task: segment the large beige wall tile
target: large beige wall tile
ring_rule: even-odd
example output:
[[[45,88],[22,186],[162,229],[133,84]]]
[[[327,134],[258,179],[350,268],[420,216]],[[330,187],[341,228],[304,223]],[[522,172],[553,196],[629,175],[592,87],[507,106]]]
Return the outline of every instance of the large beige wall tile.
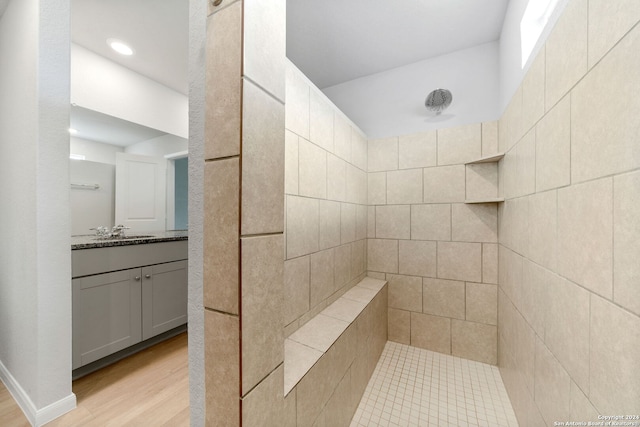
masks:
[[[570,403],[570,385],[571,381],[570,377],[550,351],[544,345],[539,339],[536,339],[535,356],[535,400],[548,426],[555,421],[568,419]]]
[[[498,239],[497,232],[497,208],[495,204],[452,204],[452,241],[497,243]]]
[[[312,253],[317,251],[319,247],[319,237],[318,233],[319,225],[319,200],[293,196],[287,196],[287,208],[286,251],[288,259]]]
[[[372,271],[394,273],[398,273],[398,240],[371,239],[367,239],[367,268]]]
[[[533,330],[518,311],[514,310],[512,319],[515,331],[513,345],[513,350],[514,358],[518,371],[521,375],[529,392],[533,397],[535,389],[535,346],[536,336]]]
[[[399,240],[399,273],[407,275],[430,277],[436,277],[436,261],[437,255],[436,246],[436,242],[426,241],[421,241]]]
[[[567,5],[546,42],[546,88],[545,95],[546,109],[548,110],[582,78],[587,73],[587,22],[588,0],[571,0]]]
[[[298,194],[298,185],[299,179],[298,166],[298,136],[289,130],[285,130],[285,193],[296,195]]]
[[[514,304],[521,308],[520,299],[521,295],[520,291],[523,278],[523,257],[501,245],[499,248],[499,283],[500,287]]]
[[[423,278],[423,294],[422,310],[411,310],[414,311],[421,311],[427,314],[452,318],[465,319],[465,283],[456,281],[427,278]]]
[[[573,281],[601,295],[611,298],[612,294],[613,253],[612,242],[613,217],[612,213],[613,197],[613,183],[611,178],[607,178],[558,190],[558,272]]]
[[[220,11],[208,19],[207,28],[206,82],[205,131],[205,158],[209,159],[232,156],[240,153],[241,104],[242,24],[242,3],[238,2]]]
[[[438,165],[442,165],[461,164],[481,157],[482,143],[482,139],[481,123],[466,125],[457,127],[440,129],[437,131]]]
[[[499,152],[498,143],[498,121],[493,121],[491,122],[486,122],[482,123],[482,156],[486,156],[498,153]]]
[[[398,145],[399,147],[399,169],[405,169],[420,168],[425,167],[436,166],[437,162],[437,149],[436,130],[408,135],[400,136]]]
[[[524,132],[528,132],[545,113],[545,51],[543,47],[537,55],[522,82],[522,97],[523,101],[522,108],[522,123]]]
[[[323,149],[312,143],[302,138],[299,138],[299,195],[317,198],[327,198],[327,154]]]
[[[327,199],[338,201],[346,201],[346,194],[347,184],[346,180],[347,168],[347,163],[343,160],[331,154],[327,154],[327,160],[326,164],[327,172],[326,171],[327,179]]]
[[[409,311],[422,312],[422,300],[423,296],[422,287],[422,278],[413,276],[392,275],[388,273],[387,277],[388,285],[388,301],[389,307],[397,309]]]
[[[334,271],[335,267],[334,252],[333,248],[315,253],[310,256],[310,306],[313,307],[331,295],[334,290]]]
[[[227,426],[237,426],[240,422],[240,341],[239,318],[210,310],[205,310],[205,364],[207,368],[205,372],[205,384],[207,392],[206,407],[206,425]]]
[[[408,170],[403,170],[387,172],[387,204],[401,204],[422,203],[423,197],[423,176],[422,169],[412,169]]]
[[[411,207],[408,205],[389,205],[387,206],[376,206],[376,238],[402,239],[410,239],[410,211]]]
[[[437,242],[437,267],[438,277],[441,278],[466,281],[481,282],[482,276],[482,245],[478,243],[446,242]]]
[[[309,255],[291,260],[284,261],[284,308],[283,312],[284,318],[284,324],[287,325],[309,310],[310,272],[310,266]]]
[[[628,174],[614,177],[614,275],[614,301],[640,316],[640,227],[639,223],[640,213],[640,171]]]
[[[356,240],[356,224],[357,212],[356,205],[351,204],[347,203],[341,203],[341,244],[349,243]]]
[[[330,152],[334,152],[334,131],[333,127],[334,113],[332,106],[325,97],[312,88],[310,94],[310,141]]]
[[[531,259],[539,264],[552,270],[556,270],[557,254],[557,191],[542,192],[529,197],[529,207],[528,252]]]
[[[243,235],[284,231],[284,205],[284,106],[262,90],[245,79],[243,85],[242,168],[242,192],[241,228]]]
[[[244,74],[261,87],[283,102],[285,101],[285,68],[286,54],[285,50],[286,44],[286,0],[278,0],[266,3],[259,0],[244,0],[243,15],[243,35],[244,47],[243,58]]]
[[[597,415],[600,415],[579,387],[572,380],[571,384],[570,399],[570,419],[581,420],[596,422],[599,420]]]
[[[528,242],[529,234],[529,207],[528,196],[505,201],[501,206],[499,212],[499,235],[500,243],[521,254],[526,256],[529,246]]]
[[[508,151],[517,143],[522,135],[522,86],[519,86],[508,105],[505,111],[499,120],[498,132],[499,136],[499,151],[506,153]]]
[[[336,155],[347,162],[351,162],[351,126],[344,117],[336,112],[334,112],[334,151]]]
[[[308,140],[309,138],[309,126],[310,120],[309,116],[310,106],[310,89],[307,81],[299,70],[290,62],[286,60],[286,98],[285,121],[285,128]]]
[[[496,244],[484,243],[482,246],[482,283],[498,284],[498,245]]]
[[[551,305],[549,301],[549,289],[553,289],[560,280],[564,280],[555,274],[534,263],[529,260],[523,260],[522,265],[522,285],[519,299],[521,312],[526,321],[531,325],[537,335],[544,339],[545,337],[545,323]]]
[[[203,260],[204,276],[203,305],[219,311],[238,314],[239,253],[239,158],[233,158],[205,163],[205,185],[206,191],[204,197],[204,237]]]
[[[425,205],[411,205],[411,238],[415,240],[451,240],[451,205],[447,204],[429,204]]]
[[[375,238],[375,211],[376,207],[374,206],[368,206],[367,209],[367,238]]]
[[[351,272],[350,279],[354,279],[365,272],[366,268],[366,240],[362,239],[352,243],[351,246]]]
[[[388,340],[409,345],[411,337],[411,324],[410,320],[411,312],[390,308],[388,310]]]
[[[341,204],[338,202],[323,200],[319,200],[319,220],[318,224],[319,230],[319,249],[322,250],[340,245],[341,221]]]
[[[368,205],[379,205],[386,204],[386,172],[379,172],[377,173],[368,173]]]
[[[281,365],[267,376],[260,384],[242,399],[242,426],[268,426],[283,425],[284,419],[284,402],[283,389],[284,367]]]
[[[550,110],[538,124],[536,128],[536,190],[541,191],[569,185],[571,178],[571,115],[570,95],[568,95]]]
[[[358,204],[360,205],[356,205],[356,233],[355,240],[359,240],[364,239],[367,237],[368,206],[362,205]]]
[[[535,129],[531,129],[521,140],[517,146],[515,179],[516,177],[516,195],[519,196],[531,194],[536,191],[535,183],[536,177],[536,142]]]
[[[495,365],[497,362],[497,327],[495,326],[453,319],[451,326],[451,341],[452,355]]]
[[[590,293],[584,289],[562,278],[557,279],[550,290],[549,305],[545,322],[545,343],[549,349],[557,358],[574,381],[585,391],[589,391],[589,312],[590,306],[589,297]]]
[[[476,283],[466,283],[466,320],[493,325],[497,325],[497,285],[482,284]]]
[[[498,167],[497,163],[483,163],[479,164],[466,165],[466,200],[484,200],[496,198],[498,197]]]
[[[335,248],[334,251],[334,290],[337,290],[350,280],[351,270],[351,244],[347,244]]]
[[[363,171],[367,171],[368,166],[368,162],[367,158],[368,154],[368,142],[366,138],[357,130],[352,127],[351,136],[351,149],[352,154],[351,163]]]
[[[244,395],[254,387],[283,361],[284,357],[282,307],[283,299],[283,235],[271,235],[267,236],[246,238],[241,239],[242,253],[241,315],[242,323],[242,390]]]
[[[296,391],[294,390],[286,396],[285,395],[284,399],[283,420],[282,427],[296,427]]]
[[[367,204],[367,173],[360,169],[350,164],[347,164],[347,168],[346,181],[347,185],[346,194],[346,201],[352,203]]]
[[[424,191],[424,203],[460,203],[465,201],[465,166],[463,165],[427,168],[423,170],[424,183],[423,187]]]
[[[631,0],[621,0],[613,2],[605,0],[589,0],[589,30],[588,38],[589,48],[588,55],[590,69],[640,20],[640,5],[637,1]]]
[[[637,380],[637,374],[640,370],[640,361],[637,350],[640,345],[640,318],[593,294],[591,294],[591,315],[590,326],[591,330],[590,353],[590,387],[589,397],[598,411],[604,414],[637,414],[640,400],[640,384]]]
[[[388,138],[370,140],[368,142],[368,172],[374,172],[392,170],[398,169],[398,137]]]
[[[339,383],[324,409],[325,418],[324,422],[326,427],[333,426],[345,426],[349,424],[353,414],[352,410],[353,402],[352,393],[351,370],[348,370]]]
[[[640,49],[640,27],[636,27],[612,49],[608,55],[576,86],[571,95],[571,171],[572,183],[630,170],[640,166],[640,146],[637,142],[637,136],[640,132],[640,123],[637,119],[640,114],[640,99],[637,95],[640,91],[640,79],[635,77],[640,69],[640,56],[636,54]],[[609,95],[616,94],[615,98]]]
[[[417,347],[446,354],[451,354],[451,319],[447,318],[418,313],[410,312],[411,320],[411,345]]]

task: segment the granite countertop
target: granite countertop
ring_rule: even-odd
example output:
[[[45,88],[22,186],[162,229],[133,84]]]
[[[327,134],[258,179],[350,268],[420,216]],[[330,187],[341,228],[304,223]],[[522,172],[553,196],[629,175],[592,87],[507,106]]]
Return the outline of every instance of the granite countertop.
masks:
[[[119,246],[136,245],[154,243],[171,241],[188,240],[188,230],[178,230],[176,231],[166,231],[139,233],[128,233],[126,239],[106,239],[108,240],[99,239],[94,235],[83,235],[71,236],[71,250],[99,248],[108,247]],[[140,238],[132,238],[128,236],[140,236]]]

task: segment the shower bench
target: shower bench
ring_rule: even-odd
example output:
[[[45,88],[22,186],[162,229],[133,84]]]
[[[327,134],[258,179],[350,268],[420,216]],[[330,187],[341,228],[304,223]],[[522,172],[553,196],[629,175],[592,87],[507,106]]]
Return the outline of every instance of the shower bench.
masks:
[[[296,418],[294,425],[310,426],[319,421],[332,425],[348,425],[356,409],[387,340],[387,304],[388,294],[386,281],[365,277],[338,299],[285,339],[284,383],[285,407],[291,409],[287,413]]]

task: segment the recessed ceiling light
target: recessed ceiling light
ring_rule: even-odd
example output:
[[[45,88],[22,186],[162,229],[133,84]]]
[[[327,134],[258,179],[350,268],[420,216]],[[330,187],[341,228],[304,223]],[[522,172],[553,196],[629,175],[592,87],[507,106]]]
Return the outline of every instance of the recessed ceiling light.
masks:
[[[77,134],[78,132],[77,130],[73,128],[69,128],[68,130],[71,135]]]
[[[130,56],[133,55],[134,51],[131,47],[121,40],[111,38],[107,40],[107,44],[114,50],[119,53],[126,56]]]

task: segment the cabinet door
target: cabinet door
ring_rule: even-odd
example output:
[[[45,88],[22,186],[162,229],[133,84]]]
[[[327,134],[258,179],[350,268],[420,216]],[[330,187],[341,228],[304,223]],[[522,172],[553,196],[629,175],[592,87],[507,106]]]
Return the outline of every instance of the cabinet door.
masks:
[[[73,279],[72,327],[73,341],[73,369],[87,364],[137,343],[141,341],[141,268],[133,269]]]
[[[187,323],[187,260],[150,266],[142,268],[142,330],[143,340],[147,339],[181,325]]]

